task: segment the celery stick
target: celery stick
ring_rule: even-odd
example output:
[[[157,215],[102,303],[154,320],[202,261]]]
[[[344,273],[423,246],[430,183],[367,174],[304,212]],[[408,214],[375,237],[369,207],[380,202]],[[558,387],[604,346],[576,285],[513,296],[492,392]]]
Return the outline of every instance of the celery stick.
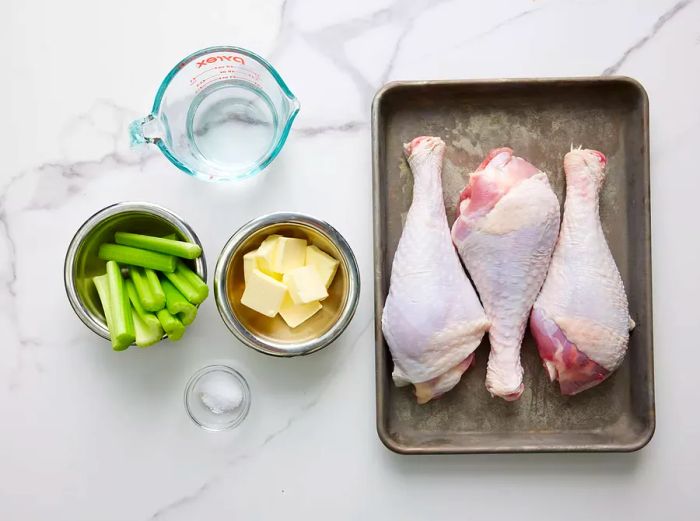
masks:
[[[111,304],[107,276],[105,273],[104,275],[93,277],[93,282],[96,288],[103,310],[107,327],[111,334],[112,329],[111,320]]]
[[[108,274],[92,278],[101,301],[107,324],[111,337],[112,325],[112,310],[110,301],[111,297],[109,286]],[[134,321],[134,329],[137,346],[146,341],[140,339],[143,335],[140,331],[148,329],[141,320],[137,315],[132,313],[132,317]],[[155,320],[155,325],[160,333],[158,339],[162,338],[162,330],[160,324],[155,315],[151,315]],[[115,338],[111,340],[115,343]],[[132,281],[125,281],[128,283]]]
[[[167,309],[163,309],[157,312],[157,316],[163,328],[167,334],[170,340],[178,340],[184,333],[185,327],[179,319],[168,312]]]
[[[208,295],[208,287],[204,281],[200,278],[198,274],[190,269],[186,264],[182,262],[177,263],[176,271],[182,273],[190,283],[201,291],[206,292],[206,295]]]
[[[166,303],[167,309],[171,314],[176,315],[180,318],[181,322],[186,326],[190,325],[194,320],[197,314],[197,308],[187,300],[169,280],[163,280],[162,284],[166,297]]]
[[[119,265],[114,261],[108,261],[106,265],[108,286],[109,287],[112,328],[110,332],[112,339],[112,345],[114,350],[125,350],[135,339],[135,335],[133,322],[128,297],[124,288],[124,281],[122,277]]]
[[[162,237],[164,239],[175,240],[179,240],[178,237],[179,236],[175,233],[171,233]]]
[[[154,270],[150,269],[145,269],[145,274],[155,300],[155,308],[157,308],[152,311],[157,311],[164,308],[166,304],[166,300],[165,295],[161,286],[160,280],[157,274]]]
[[[126,288],[124,279],[122,277],[122,296],[123,304],[125,312],[125,316],[127,324],[127,328],[130,332],[134,332],[133,314],[129,297]]]
[[[177,265],[175,273],[181,278],[183,279],[193,288],[195,296],[195,300],[188,298],[193,304],[198,304],[204,301],[207,297],[209,293],[209,289],[206,283],[193,271],[184,263],[180,261]]]
[[[173,240],[157,237],[126,232],[115,232],[115,241],[117,244],[129,246],[176,256],[187,259],[194,259],[200,256],[202,252],[201,248],[198,244],[182,241]]]
[[[197,304],[202,302],[201,294],[191,285],[181,273],[176,272],[174,273],[163,273],[167,280],[168,280],[184,295],[187,300],[193,304]]]
[[[183,336],[186,330],[185,326],[183,325],[182,329],[176,331],[169,335],[168,336],[169,340],[174,342],[180,340]]]
[[[164,271],[171,272],[175,271],[177,258],[173,256],[155,252],[127,246],[107,243],[101,245],[98,252],[98,256],[102,259],[108,261],[114,261],[129,265],[139,266]]]
[[[153,312],[163,308],[158,306],[155,296],[143,270],[143,268],[133,267],[129,271],[129,275],[140,302],[145,310]]]
[[[126,290],[133,309],[145,326],[152,329],[160,326],[159,321],[155,314],[148,312],[144,307],[139,297],[134,281],[129,279],[125,280]],[[138,340],[138,334],[137,336],[137,342]]]
[[[193,307],[178,313],[177,316],[180,319],[184,326],[188,326],[193,323],[197,315],[197,311],[198,311],[196,306],[191,306]]]
[[[161,341],[163,334],[163,330],[158,320],[155,315],[151,315],[155,320],[155,324],[147,324],[141,317],[136,309],[136,305],[132,307],[135,333],[135,342],[138,347],[147,347]]]

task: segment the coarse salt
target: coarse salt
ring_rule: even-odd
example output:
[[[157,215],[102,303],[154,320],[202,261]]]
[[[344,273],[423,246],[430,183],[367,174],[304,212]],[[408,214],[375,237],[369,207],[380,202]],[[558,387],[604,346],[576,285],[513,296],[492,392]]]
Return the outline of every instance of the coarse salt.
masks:
[[[239,407],[243,399],[243,392],[239,383],[228,375],[216,375],[214,374],[200,383],[199,390],[199,395],[202,402],[213,414],[223,414],[232,412]]]

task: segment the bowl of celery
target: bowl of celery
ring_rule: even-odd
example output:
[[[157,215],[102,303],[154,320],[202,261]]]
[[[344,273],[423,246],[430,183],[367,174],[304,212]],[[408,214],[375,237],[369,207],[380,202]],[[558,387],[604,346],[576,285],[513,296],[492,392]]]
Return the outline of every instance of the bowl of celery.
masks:
[[[125,350],[130,346],[147,347],[167,338],[172,341],[179,340],[196,317],[199,305],[207,298],[209,292],[206,282],[207,271],[201,243],[191,227],[177,215],[158,205],[142,202],[123,202],[106,207],[89,218],[74,235],[67,252],[64,269],[64,277],[67,296],[75,312],[86,326],[100,336],[111,341],[114,350]]]

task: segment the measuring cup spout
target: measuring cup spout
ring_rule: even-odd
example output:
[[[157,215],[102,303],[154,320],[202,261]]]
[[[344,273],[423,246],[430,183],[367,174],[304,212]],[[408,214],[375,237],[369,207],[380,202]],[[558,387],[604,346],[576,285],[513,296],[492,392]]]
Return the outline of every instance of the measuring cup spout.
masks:
[[[301,108],[301,105],[297,98],[293,96],[289,97],[290,101],[290,117],[289,115],[290,125],[299,112]]]
[[[158,119],[152,114],[150,114],[145,117],[133,121],[129,126],[130,142],[132,146],[149,143],[157,143],[161,138],[160,125]]]
[[[289,103],[291,112],[295,113],[300,111],[301,105],[298,99],[285,85],[285,95]]]

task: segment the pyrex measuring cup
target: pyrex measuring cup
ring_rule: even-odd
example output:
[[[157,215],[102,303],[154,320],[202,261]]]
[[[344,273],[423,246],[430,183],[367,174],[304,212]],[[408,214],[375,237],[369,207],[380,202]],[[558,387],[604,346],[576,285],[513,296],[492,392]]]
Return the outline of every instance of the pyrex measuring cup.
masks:
[[[229,46],[207,48],[194,53],[184,59],[169,72],[158,90],[151,113],[130,125],[131,144],[154,143],[172,163],[183,171],[200,179],[218,181],[244,178],[260,172],[277,156],[284,144],[300,105],[275,69],[263,58],[245,49]]]

